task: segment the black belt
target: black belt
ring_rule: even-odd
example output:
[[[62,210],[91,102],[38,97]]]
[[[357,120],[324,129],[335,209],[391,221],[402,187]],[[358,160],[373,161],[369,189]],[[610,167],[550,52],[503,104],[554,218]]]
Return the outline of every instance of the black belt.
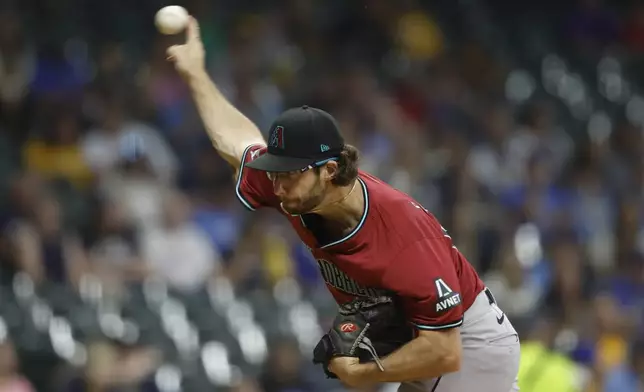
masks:
[[[496,301],[491,291],[486,287],[484,290],[485,293],[489,301],[490,306],[491,305],[496,304]]]

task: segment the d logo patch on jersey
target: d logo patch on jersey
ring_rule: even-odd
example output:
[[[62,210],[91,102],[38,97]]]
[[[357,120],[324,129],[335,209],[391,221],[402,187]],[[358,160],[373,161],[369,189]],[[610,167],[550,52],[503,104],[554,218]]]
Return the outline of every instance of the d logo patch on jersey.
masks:
[[[436,313],[437,313],[446,311],[457,306],[461,303],[461,298],[459,293],[455,292],[446,284],[442,278],[438,278],[434,280],[437,293]]]

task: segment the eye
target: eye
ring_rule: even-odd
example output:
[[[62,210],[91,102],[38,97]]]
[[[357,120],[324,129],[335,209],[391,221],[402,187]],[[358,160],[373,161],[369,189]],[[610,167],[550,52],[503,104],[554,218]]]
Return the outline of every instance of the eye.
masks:
[[[294,171],[292,172],[266,172],[267,176],[269,180],[274,181],[278,178],[282,179],[283,180],[287,180],[295,178],[299,173],[300,172]]]

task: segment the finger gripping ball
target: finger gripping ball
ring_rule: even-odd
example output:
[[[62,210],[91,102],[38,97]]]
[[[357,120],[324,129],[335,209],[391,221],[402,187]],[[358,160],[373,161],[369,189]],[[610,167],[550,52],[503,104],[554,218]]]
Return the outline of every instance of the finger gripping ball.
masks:
[[[174,5],[161,8],[155,15],[155,24],[159,32],[165,35],[173,35],[182,32],[187,26],[189,19],[189,15],[186,9],[180,6]]]

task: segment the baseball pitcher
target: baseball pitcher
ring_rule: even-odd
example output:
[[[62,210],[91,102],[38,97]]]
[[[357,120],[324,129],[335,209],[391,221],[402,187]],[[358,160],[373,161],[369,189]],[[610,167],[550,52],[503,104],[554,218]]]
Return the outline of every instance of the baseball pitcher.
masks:
[[[316,259],[328,289],[340,306],[336,321],[314,350],[313,359],[329,377],[336,377],[349,386],[357,387],[384,382],[401,382],[400,391],[465,392],[516,392],[520,350],[517,333],[473,268],[454,245],[449,235],[432,214],[410,197],[358,168],[358,150],[345,143],[334,117],[320,109],[304,106],[287,110],[275,120],[265,141],[257,127],[227,101],[207,75],[204,66],[204,52],[197,21],[191,17],[185,44],[169,47],[168,56],[189,86],[214,147],[236,170],[236,195],[247,209],[274,208],[288,220]]]

